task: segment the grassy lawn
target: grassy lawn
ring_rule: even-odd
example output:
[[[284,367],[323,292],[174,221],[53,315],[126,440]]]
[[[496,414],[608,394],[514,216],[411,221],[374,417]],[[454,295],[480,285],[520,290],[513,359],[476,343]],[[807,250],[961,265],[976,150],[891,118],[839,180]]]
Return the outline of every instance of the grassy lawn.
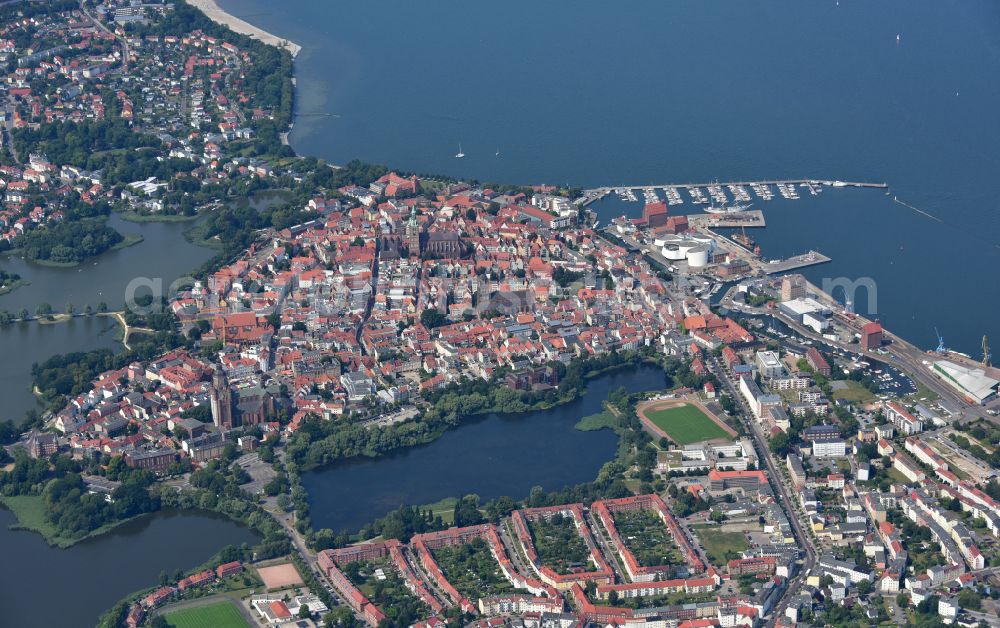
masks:
[[[50,545],[66,548],[86,537],[76,536],[66,536],[60,533],[55,526],[48,522],[45,517],[45,506],[41,496],[23,496],[1,497],[0,502],[15,514],[18,520],[18,524],[12,527],[36,532],[42,535]],[[92,533],[96,535],[114,526],[108,526]]]
[[[919,399],[924,399],[929,402],[937,400],[941,397],[940,396],[928,388],[918,380],[914,379],[917,390],[915,394],[910,396]]]
[[[0,497],[0,503],[16,515],[18,522],[10,528],[32,531],[41,534],[50,545],[61,548],[67,548],[84,539],[99,536],[130,520],[126,519],[106,524],[86,534],[75,536],[63,535],[50,523],[45,519],[45,506],[41,496],[24,496]]]
[[[449,497],[433,503],[419,506],[420,511],[430,511],[435,516],[440,516],[445,524],[453,524],[454,520],[454,507],[459,499],[453,497]]]
[[[710,561],[717,566],[725,565],[728,561],[727,552],[740,553],[748,547],[744,532],[725,532],[707,529],[698,529],[695,534],[701,542]]]
[[[0,295],[6,294],[13,291],[19,287],[30,284],[24,280],[19,279],[17,280],[10,281],[6,284],[0,286]]]
[[[231,602],[220,602],[215,604],[176,611],[165,615],[164,618],[170,626],[177,628],[249,628],[249,625],[237,608]]]
[[[859,382],[851,380],[843,380],[842,382],[846,387],[837,389],[833,391],[833,395],[834,400],[841,399],[854,403],[862,403],[874,399],[876,396],[867,389]]]
[[[731,436],[698,408],[690,405],[685,405],[667,409],[645,412],[646,416],[659,428],[663,430],[672,440],[681,445],[717,438],[729,439]]]
[[[123,233],[123,240],[116,245],[112,246],[110,250],[118,250],[126,248],[142,242],[145,238],[141,235],[128,233]]]
[[[32,261],[32,263],[42,266],[52,268],[70,268],[78,266],[81,263],[76,261],[70,262],[59,262],[46,259],[37,259]],[[23,255],[23,251],[17,250],[13,250],[12,253],[16,255]]]
[[[792,389],[787,389],[783,390],[775,391],[782,399],[785,403],[795,403],[799,401],[799,396],[798,394],[800,391]]]
[[[626,487],[634,494],[640,493],[640,488],[644,482],[636,478],[629,478],[624,480]]]
[[[40,533],[48,539],[54,539],[58,537],[57,529],[45,519],[45,508],[42,497],[26,495],[0,498],[3,504],[15,514],[21,527]]]
[[[221,240],[216,236],[208,237],[208,221],[194,224],[188,229],[184,230],[184,236],[187,241],[198,246],[217,249],[217,250],[222,248]]]
[[[960,468],[953,464],[949,464],[949,470],[955,474],[960,480],[965,480],[967,481],[971,479],[971,476]]]
[[[894,482],[905,484],[910,484],[912,480],[910,480],[905,476],[897,469],[893,468],[889,468],[887,471],[888,476],[893,479]]]

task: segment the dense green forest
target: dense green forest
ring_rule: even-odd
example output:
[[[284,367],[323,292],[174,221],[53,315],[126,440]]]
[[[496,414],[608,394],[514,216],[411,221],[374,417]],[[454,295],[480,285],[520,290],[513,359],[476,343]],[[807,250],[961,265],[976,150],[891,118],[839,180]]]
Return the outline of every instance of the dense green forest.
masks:
[[[289,551],[290,544],[276,521],[259,507],[255,499],[246,495],[238,484],[246,480],[245,472],[231,461],[235,456],[213,462],[211,467],[202,472],[193,488],[179,492],[173,487],[156,485],[154,474],[148,471],[130,469],[119,455],[83,463],[61,455],[35,460],[20,451],[9,471],[0,471],[0,496],[33,496],[41,499],[45,507],[45,518],[59,536],[65,539],[78,539],[103,526],[121,521],[140,514],[155,512],[163,508],[202,509],[221,513],[254,529],[262,536],[261,542],[253,548],[228,548],[219,558],[247,560],[252,556],[262,559],[283,555]],[[108,503],[103,496],[89,494],[81,473],[100,474],[121,484],[111,493],[112,501]],[[211,474],[221,478],[221,485],[202,481]],[[211,489],[200,487],[196,484],[211,484]]]
[[[169,182],[178,172],[189,172],[196,167],[195,162],[187,159],[175,158],[159,159],[157,149],[162,147],[161,141],[154,136],[136,132],[121,118],[93,121],[44,123],[33,129],[27,127],[15,129],[12,134],[15,147],[19,154],[42,153],[53,163],[74,166],[91,171],[102,170],[102,183],[108,186],[123,185],[150,177]]]
[[[11,470],[0,474],[0,495],[8,496],[23,495],[40,495],[45,507],[45,520],[59,531],[60,536],[71,538],[84,536],[88,533],[109,523],[159,509],[159,498],[149,492],[148,488],[155,479],[152,473],[143,471],[132,471],[121,476],[122,484],[112,492],[112,502],[106,501],[103,495],[89,493],[80,474],[81,468],[78,463],[66,457],[54,457],[53,463],[46,459],[34,460],[20,453]]]
[[[85,219],[77,221],[65,221],[43,228],[34,229],[14,239],[12,243],[13,248],[20,249],[26,259],[37,261],[47,261],[59,263],[76,263],[105,252],[124,240],[123,236],[114,229],[107,226],[102,219]]]
[[[139,474],[134,474],[112,493],[112,503],[107,502],[102,494],[89,494],[80,474],[70,473],[61,478],[52,480],[41,493],[46,507],[47,520],[68,535],[81,536],[109,523],[160,509],[158,496],[151,495],[147,488],[153,481],[152,474],[143,477]]]
[[[153,136],[136,132],[123,120],[119,118],[76,122],[56,122],[40,124],[36,130],[26,126],[13,131],[15,147],[21,155],[36,152],[44,153],[54,164],[69,164],[83,168],[88,168],[88,160],[101,157],[93,153],[116,150],[133,150],[141,148],[154,148],[162,146],[160,140]]]

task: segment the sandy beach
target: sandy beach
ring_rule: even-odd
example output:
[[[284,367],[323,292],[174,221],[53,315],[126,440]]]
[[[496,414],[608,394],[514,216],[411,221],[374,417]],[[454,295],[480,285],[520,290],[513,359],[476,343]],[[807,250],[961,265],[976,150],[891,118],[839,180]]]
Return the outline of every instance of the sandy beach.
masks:
[[[271,34],[243,20],[228,13],[219,6],[215,0],[184,0],[189,4],[203,11],[211,20],[227,26],[234,31],[254,38],[269,44],[287,49],[294,58],[301,49],[299,45]]]

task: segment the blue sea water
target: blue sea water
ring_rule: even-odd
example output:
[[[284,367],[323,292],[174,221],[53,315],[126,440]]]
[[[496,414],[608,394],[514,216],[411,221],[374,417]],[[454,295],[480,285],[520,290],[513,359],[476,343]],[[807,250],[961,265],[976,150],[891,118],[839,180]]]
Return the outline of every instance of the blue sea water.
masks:
[[[951,347],[976,354],[983,333],[1000,338],[995,277],[1000,259],[997,191],[1000,172],[1000,4],[987,0],[792,0],[730,1],[632,0],[626,3],[568,0],[490,2],[385,0],[354,2],[323,0],[220,0],[226,10],[305,47],[296,61],[298,115],[290,139],[295,150],[337,163],[356,157],[405,169],[507,182],[568,184],[579,186],[798,177],[888,182],[892,194],[830,189],[817,199],[763,204],[769,228],[755,235],[769,258],[817,248],[835,260],[806,274],[818,283],[825,277],[874,278],[878,285],[877,314],[890,328],[921,346],[934,347],[937,326]],[[892,202],[892,195],[929,213],[933,218]],[[467,158],[454,159],[460,143]]]

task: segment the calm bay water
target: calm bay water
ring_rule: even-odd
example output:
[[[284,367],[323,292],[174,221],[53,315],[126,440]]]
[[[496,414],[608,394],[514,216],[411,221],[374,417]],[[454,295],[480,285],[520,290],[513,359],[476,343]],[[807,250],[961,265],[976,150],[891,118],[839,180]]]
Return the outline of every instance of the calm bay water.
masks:
[[[995,312],[1000,302],[992,277],[1000,259],[996,183],[1000,178],[1000,82],[1000,5],[989,0],[888,0],[884,2],[765,0],[758,2],[637,0],[625,3],[573,0],[489,2],[378,0],[363,3],[325,0],[287,0],[278,11],[268,0],[220,0],[227,10],[305,47],[296,60],[298,114],[290,140],[297,151],[339,162],[358,157],[420,172],[439,172],[494,181],[566,183],[582,186],[800,177],[888,182],[897,197],[936,216],[940,222],[898,205],[881,194],[839,192],[784,208],[779,201],[766,206],[769,228],[759,236],[769,257],[815,248],[835,258],[833,263],[809,273],[811,278],[872,276],[879,284],[878,313],[887,325],[921,346],[933,347],[937,325],[951,347],[975,353],[984,332],[1000,338]],[[454,160],[460,142],[467,158]]]
[[[396,454],[375,459],[355,459],[304,474],[302,480],[309,494],[313,527],[352,531],[402,505],[428,504],[449,497],[476,493],[484,501],[505,495],[518,499],[527,496],[533,486],[555,490],[594,479],[602,465],[614,457],[618,437],[610,430],[582,432],[573,428],[580,418],[600,412],[609,392],[622,385],[631,392],[659,390],[665,387],[665,376],[661,368],[643,365],[610,372],[589,382],[586,393],[573,402],[544,411],[516,414],[490,414],[470,421],[429,444],[406,449]]]
[[[107,610],[128,593],[158,584],[161,570],[171,574],[178,569],[187,570],[207,560],[223,546],[257,542],[254,532],[223,517],[208,513],[166,512],[128,522],[108,534],[82,542],[68,549],[50,548],[39,534],[7,529],[17,521],[12,513],[0,507],[0,553],[4,564],[0,600],[4,613],[0,625],[21,628],[88,628],[95,625],[100,614]]]

